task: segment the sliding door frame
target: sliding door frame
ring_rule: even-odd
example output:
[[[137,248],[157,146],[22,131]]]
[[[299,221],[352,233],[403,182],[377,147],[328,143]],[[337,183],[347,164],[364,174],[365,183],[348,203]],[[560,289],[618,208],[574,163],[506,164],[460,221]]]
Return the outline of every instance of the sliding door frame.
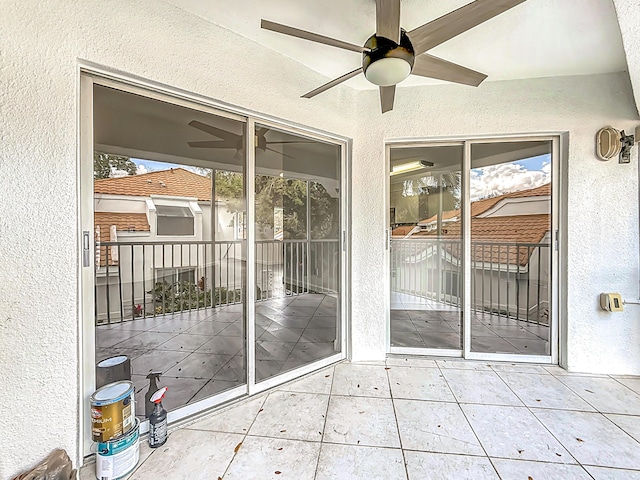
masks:
[[[341,151],[340,182],[340,247],[341,256],[339,316],[342,324],[337,338],[341,348],[340,352],[260,382],[255,382],[255,302],[247,299],[256,299],[255,243],[255,134],[245,134],[245,195],[247,218],[246,258],[247,262],[246,280],[247,284],[245,323],[246,383],[168,412],[169,424],[176,426],[239,398],[256,394],[344,359],[349,355],[350,327],[349,291],[350,205],[351,140],[346,137],[284,120],[115,70],[82,60],[77,64],[78,178],[78,211],[79,251],[82,258],[83,231],[93,232],[93,182],[92,167],[94,143],[93,134],[93,86],[100,85],[162,101],[210,114],[243,122],[247,133],[254,132],[256,122],[291,133],[339,146]],[[85,457],[93,454],[89,417],[89,396],[95,388],[95,338],[93,261],[85,268],[80,257],[78,277],[79,291],[78,306],[79,337],[78,352],[80,366],[79,377],[79,450]],[[148,421],[142,421],[140,429],[141,434],[148,432]],[[95,259],[95,244],[90,240],[90,259]]]
[[[567,139],[565,132],[543,132],[537,133],[418,138],[406,138],[385,140],[386,188],[386,239],[385,243],[386,275],[386,323],[387,351],[392,354],[424,355],[450,357],[460,357],[473,360],[516,362],[524,363],[558,364],[564,353],[566,325],[560,323],[563,304],[564,299],[561,290],[565,278],[560,259],[565,256],[564,243],[560,241],[559,235],[564,231],[562,219],[563,178]],[[471,352],[471,229],[470,202],[471,146],[475,143],[506,143],[527,141],[547,141],[551,143],[551,234],[550,323],[550,355],[530,355],[522,354]],[[461,211],[462,209],[463,293],[462,311],[463,319],[463,332],[462,349],[444,349],[392,347],[390,340],[390,286],[390,253],[391,235],[390,226],[390,153],[392,148],[446,146],[449,145],[463,145]]]

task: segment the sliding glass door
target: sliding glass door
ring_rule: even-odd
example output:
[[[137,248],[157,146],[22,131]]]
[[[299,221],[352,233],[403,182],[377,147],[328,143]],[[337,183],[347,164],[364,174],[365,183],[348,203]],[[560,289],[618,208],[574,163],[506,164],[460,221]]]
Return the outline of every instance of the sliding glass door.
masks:
[[[475,143],[471,145],[470,201],[471,205],[470,225],[471,243],[470,273],[471,287],[471,352],[545,356],[551,355],[551,328],[550,315],[552,235],[551,168],[552,141],[500,142]]]
[[[238,388],[247,388],[246,356],[246,240],[242,227],[246,203],[244,142],[247,122],[242,117],[206,112],[167,101],[97,84],[93,90],[94,177],[93,188],[94,237],[96,244],[94,290],[95,316],[96,362],[115,356],[129,357],[138,406],[136,414],[145,419],[145,399],[150,383],[149,374],[155,374],[159,384],[171,389],[163,405],[171,411]]]
[[[130,362],[139,418],[145,419],[145,397],[153,385],[170,387],[165,402],[171,422],[246,394],[253,394],[344,358],[344,296],[346,245],[345,201],[346,140],[281,124],[257,124],[253,116],[210,106],[176,95],[82,75],[82,195],[83,294],[84,410],[88,413],[88,398],[100,384],[95,365],[108,358],[125,357]],[[84,427],[87,453],[90,431]]]
[[[392,148],[390,152],[390,269],[391,301],[390,324],[390,346],[396,348],[459,351],[462,347],[462,312],[461,291],[462,265],[460,261],[461,241],[461,174],[463,151],[463,144],[439,144],[427,146],[400,148]]]
[[[256,251],[255,349],[257,382],[337,354],[341,352],[341,247],[340,235],[341,213],[341,150],[339,146],[257,124],[256,129],[255,221]]]
[[[552,173],[556,157],[558,138],[535,138],[468,140],[457,143],[399,144],[388,147],[389,171],[390,352],[432,354],[494,359],[518,358],[527,361],[557,362],[557,330],[555,306],[554,266],[557,262],[553,239],[557,228],[552,191]]]

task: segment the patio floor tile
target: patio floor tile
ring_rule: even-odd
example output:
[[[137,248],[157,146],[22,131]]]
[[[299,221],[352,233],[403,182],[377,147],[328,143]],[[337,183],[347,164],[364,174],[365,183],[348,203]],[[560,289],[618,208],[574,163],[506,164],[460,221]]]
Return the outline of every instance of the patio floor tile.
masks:
[[[577,463],[566,450],[547,430],[533,414],[527,408],[521,407],[482,405],[460,405],[489,457],[495,457],[526,460],[532,460],[556,463]]]
[[[465,370],[443,369],[444,376],[457,400],[461,403],[471,403],[520,406],[523,404],[496,373],[492,371],[479,371]]]
[[[223,478],[227,480],[269,479],[278,480],[314,480],[321,444],[317,442],[308,442],[294,440],[247,436],[242,444]],[[208,480],[218,478],[214,476],[206,478]]]
[[[242,435],[226,433],[182,429],[171,433],[165,445],[161,447],[130,476],[131,480],[156,480],[160,478],[171,478],[171,480],[211,480],[223,475],[225,470],[234,456],[234,449],[244,439]]]
[[[284,391],[323,394],[330,394],[333,380],[334,367],[331,367],[312,374],[311,374],[299,380],[288,383],[284,386],[280,389]]]
[[[427,369],[412,367],[397,368],[389,367],[388,371],[389,381],[393,398],[397,398],[455,402],[455,398],[452,393],[448,385],[439,369]]]
[[[391,399],[382,398],[337,396],[333,395],[330,400],[323,440],[324,442],[357,445],[399,448],[400,444],[393,406]]]
[[[393,400],[403,449],[447,453],[475,455],[484,455],[485,453],[458,404],[410,400]]]
[[[605,416],[617,425],[628,434],[633,437],[636,441],[640,442],[640,417],[636,416],[622,415],[606,414]],[[640,469],[640,464],[637,468]]]
[[[533,409],[534,413],[549,430],[572,454],[581,464],[632,469],[637,469],[640,465],[640,444],[600,413],[595,413],[553,410],[541,410]]]
[[[605,413],[610,413],[640,415],[640,394],[636,393],[612,378],[600,377],[570,376],[560,376],[559,379],[570,388],[599,411]]]
[[[596,411],[591,406],[554,376],[547,374],[542,375],[523,373],[511,373],[499,372],[499,375],[521,400],[529,407],[550,408],[589,411]]]
[[[258,398],[243,402],[239,405],[228,408],[204,418],[190,425],[186,428],[197,430],[207,430],[232,433],[239,433],[246,434],[258,415],[266,399],[266,396],[259,396]]]
[[[381,397],[390,398],[389,382],[385,368],[384,366],[362,365],[344,363],[336,366],[332,390],[332,395],[347,395],[360,396]]]
[[[640,470],[629,470],[606,468],[602,467],[586,466],[585,468],[592,476],[594,480],[640,480]]]
[[[518,480],[530,478],[535,479],[582,480],[592,480],[592,478],[585,470],[582,466],[528,461],[503,459],[491,459],[502,480]]]
[[[468,456],[422,452],[406,451],[405,454],[407,471],[409,480],[438,480],[467,479],[500,480],[495,470],[488,458],[479,456]]]
[[[315,480],[360,480],[383,479],[403,480],[407,478],[405,468],[402,450],[398,449],[369,447],[363,446],[326,444],[322,444]]]
[[[263,405],[261,410],[249,432],[249,435],[310,441],[321,441],[329,399],[328,395],[305,393],[276,391],[269,395]]]

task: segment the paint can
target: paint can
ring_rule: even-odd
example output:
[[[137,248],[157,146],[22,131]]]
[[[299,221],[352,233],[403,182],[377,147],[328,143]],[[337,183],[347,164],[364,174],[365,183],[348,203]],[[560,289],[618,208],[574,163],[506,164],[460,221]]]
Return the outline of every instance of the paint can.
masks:
[[[122,355],[108,358],[101,361],[96,365],[96,388],[99,388],[110,383],[121,381],[131,381],[131,370],[130,361],[127,356]]]
[[[128,433],[135,424],[134,385],[129,381],[119,381],[104,386],[100,388],[90,397],[91,409],[92,439],[96,442],[104,442],[124,435]]]
[[[131,472],[137,465],[139,461],[139,429],[140,421],[135,418],[135,426],[131,431],[120,437],[104,442],[97,443],[96,464],[96,476],[97,480],[117,480],[123,478]]]

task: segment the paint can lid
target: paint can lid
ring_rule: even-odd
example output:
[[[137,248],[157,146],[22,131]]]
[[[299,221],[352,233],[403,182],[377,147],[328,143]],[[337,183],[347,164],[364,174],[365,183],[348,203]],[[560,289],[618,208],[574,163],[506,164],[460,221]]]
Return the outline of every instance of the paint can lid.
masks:
[[[118,365],[127,361],[127,356],[115,356],[103,360],[96,365],[99,367],[104,368],[113,366]]]
[[[90,399],[93,404],[97,406],[107,405],[119,401],[133,393],[133,384],[129,381],[121,381],[119,382],[115,382],[104,386],[99,389],[92,395]]]

